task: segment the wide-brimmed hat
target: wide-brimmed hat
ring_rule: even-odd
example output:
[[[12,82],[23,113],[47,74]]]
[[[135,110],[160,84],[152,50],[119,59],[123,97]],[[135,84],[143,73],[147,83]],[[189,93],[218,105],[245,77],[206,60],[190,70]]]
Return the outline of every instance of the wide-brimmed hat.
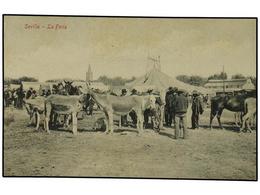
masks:
[[[136,89],[132,89],[131,92],[132,93],[136,93],[138,91]]]
[[[126,89],[122,89],[121,92],[123,93],[127,93],[127,90]]]
[[[151,93],[153,90],[154,89],[149,89],[148,88],[147,93]]]

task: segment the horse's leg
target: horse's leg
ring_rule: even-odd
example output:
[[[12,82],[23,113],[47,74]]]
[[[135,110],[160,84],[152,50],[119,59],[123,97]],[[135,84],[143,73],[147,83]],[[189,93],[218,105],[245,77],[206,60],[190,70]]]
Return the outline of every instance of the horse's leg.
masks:
[[[33,125],[34,123],[34,113],[35,112],[31,111],[30,116],[30,120],[29,125]]]
[[[122,126],[121,121],[122,123],[121,119],[121,115],[120,114],[119,121],[119,128],[123,127]]]
[[[243,116],[242,122],[242,126],[240,130],[238,131],[240,132],[244,130],[246,125],[246,122],[248,118],[248,114],[247,114]]]
[[[253,112],[252,115],[251,113],[248,117],[247,123],[246,121],[249,133],[252,133],[251,125],[252,125],[251,121],[254,116]]]
[[[219,125],[220,129],[223,129],[221,122],[221,117],[223,110],[222,108],[220,111],[219,109],[219,112],[217,114],[217,118]]]
[[[72,112],[72,130],[73,134],[77,134],[77,117],[76,114],[77,116],[76,112]]]
[[[162,130],[163,128],[163,127],[164,113],[163,115],[164,111],[164,106],[160,106],[160,114],[159,118],[160,116],[159,121],[159,130]]]
[[[38,111],[38,110],[35,111],[36,119],[36,131],[40,130],[39,129],[40,119],[40,115]]]
[[[212,122],[216,114],[216,113],[211,112],[210,115],[210,128],[212,131]]]
[[[144,119],[143,114],[141,110],[139,110],[136,112],[137,116],[137,125],[138,133],[143,133],[143,131]]]
[[[109,129],[112,135],[113,133],[113,112],[110,111],[108,114],[109,118]]]
[[[109,120],[109,116],[107,112],[105,112],[106,124],[106,129],[105,133],[108,134],[109,132],[109,127],[110,123]]]
[[[44,121],[45,125],[44,124],[45,127],[45,131],[46,129],[47,133],[50,133],[49,128],[49,120],[51,112],[51,105],[49,104],[45,104],[45,117]]]
[[[246,122],[249,133],[252,133],[251,124],[250,126],[250,121],[251,115],[248,120]]]
[[[240,115],[237,111],[236,113],[234,113],[235,124],[238,128],[239,126],[238,121],[240,117]]]

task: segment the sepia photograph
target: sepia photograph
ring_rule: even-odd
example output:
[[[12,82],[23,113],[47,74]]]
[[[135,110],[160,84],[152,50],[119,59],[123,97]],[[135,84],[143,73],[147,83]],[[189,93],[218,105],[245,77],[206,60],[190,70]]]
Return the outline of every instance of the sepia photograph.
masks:
[[[59,177],[172,179],[195,180],[228,180],[257,181],[257,175],[257,18],[251,17],[224,18],[210,17],[183,17],[91,16],[61,15],[20,15],[4,14],[3,19],[3,87],[2,91],[3,103],[3,144],[2,149],[3,165],[2,176],[7,177]]]

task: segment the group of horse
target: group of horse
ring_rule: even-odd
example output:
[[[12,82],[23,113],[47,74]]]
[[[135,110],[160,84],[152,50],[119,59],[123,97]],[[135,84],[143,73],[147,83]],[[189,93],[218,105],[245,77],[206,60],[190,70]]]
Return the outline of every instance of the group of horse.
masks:
[[[38,131],[41,119],[44,118],[44,129],[49,133],[49,126],[54,127],[58,116],[64,115],[64,122],[67,126],[71,117],[72,125],[72,131],[75,135],[77,132],[77,114],[82,111],[84,106],[88,104],[89,98],[90,96],[104,113],[105,117],[106,129],[105,133],[113,133],[113,115],[123,115],[127,114],[132,111],[135,111],[136,115],[137,123],[137,127],[142,133],[144,120],[143,114],[145,110],[150,109],[154,110],[156,107],[156,99],[154,95],[150,95],[140,96],[137,95],[133,96],[118,96],[112,95],[108,93],[99,93],[89,87],[84,91],[80,89],[80,94],[65,95],[57,93],[58,94],[53,94],[47,97],[40,96],[32,99],[28,99],[24,100],[25,105],[26,109],[30,116],[31,122],[35,119],[36,123],[36,128]],[[73,89],[71,83],[66,83],[63,89],[67,90],[66,94],[72,94],[68,91]],[[61,87],[59,89],[63,90]]]

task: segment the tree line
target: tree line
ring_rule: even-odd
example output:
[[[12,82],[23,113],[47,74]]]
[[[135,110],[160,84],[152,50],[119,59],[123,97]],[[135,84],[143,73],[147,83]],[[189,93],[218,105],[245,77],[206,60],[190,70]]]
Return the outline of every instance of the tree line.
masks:
[[[227,79],[227,74],[224,72],[220,72],[222,73],[210,75],[209,77],[203,77],[196,75],[188,76],[190,75],[179,75],[176,77],[178,80],[191,85],[199,86],[203,86],[209,81],[207,80],[218,79]],[[122,86],[129,82],[133,81],[137,78],[133,76],[132,78],[128,79],[120,77],[113,77],[111,78],[104,75],[99,77],[96,81],[104,83],[105,85],[116,86]],[[14,84],[21,84],[22,81],[29,82],[38,82],[38,79],[37,79],[33,77],[23,76],[21,77],[16,79],[12,78],[6,78],[4,79],[4,83],[5,85]],[[231,76],[232,79],[241,79],[250,78],[253,84],[256,86],[256,77],[247,77],[241,74],[236,74]],[[51,80],[46,80],[46,82],[59,82],[65,79],[49,79]],[[78,79],[73,81],[80,81],[84,82],[84,80],[82,80]]]
[[[38,82],[38,79],[37,79],[33,77],[23,76],[19,78],[14,79],[16,78],[4,78],[4,83],[5,85],[14,84],[21,84],[21,82]]]
[[[176,77],[178,80],[191,85],[200,86],[204,86],[208,81],[209,80],[223,80],[227,79],[227,74],[225,72],[221,72],[221,73],[214,74],[209,76],[210,77],[203,77],[195,75],[190,76],[186,75],[179,75]],[[231,79],[243,79],[250,78],[253,84],[256,86],[256,77],[247,77],[241,74],[235,74],[231,76]]]
[[[103,83],[106,85],[117,86],[122,86],[129,82],[133,81],[137,78],[133,76],[132,78],[128,79],[127,79],[120,77],[116,77],[110,78],[104,75],[102,76],[101,76],[96,80]]]

